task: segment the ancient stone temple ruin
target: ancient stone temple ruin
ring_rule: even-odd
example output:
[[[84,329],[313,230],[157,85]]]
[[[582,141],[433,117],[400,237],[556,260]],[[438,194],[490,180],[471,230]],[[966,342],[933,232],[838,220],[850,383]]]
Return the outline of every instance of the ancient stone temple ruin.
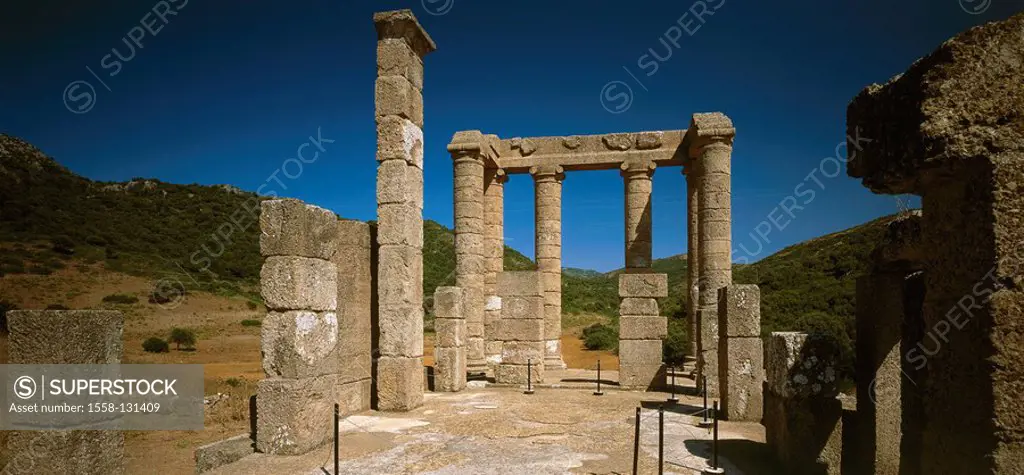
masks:
[[[409,10],[376,14],[378,75],[375,86],[378,142],[377,226],[338,219],[329,211],[294,200],[264,201],[261,217],[262,291],[269,313],[263,328],[263,364],[266,377],[260,384],[257,399],[256,448],[264,453],[301,454],[325,442],[333,403],[340,403],[342,415],[372,408],[387,411],[407,411],[422,405],[425,390],[461,391],[471,376],[491,377],[496,384],[542,383],[548,371],[565,369],[561,351],[561,197],[566,173],[618,169],[623,177],[625,203],[624,273],[620,277],[620,387],[631,389],[659,389],[666,383],[661,341],[667,334],[667,318],[660,314],[658,301],[677,291],[692,296],[700,380],[706,379],[711,397],[731,398],[726,411],[734,420],[759,420],[762,374],[758,293],[755,286],[731,286],[730,179],[733,125],[722,113],[695,114],[688,129],[617,134],[503,139],[476,131],[456,132],[447,147],[454,176],[455,286],[437,288],[433,300],[436,336],[434,369],[424,377],[423,237],[423,59],[436,46]],[[669,289],[667,275],[652,273],[652,188],[656,169],[681,168],[687,176],[689,206],[678,215],[689,223],[690,267],[688,289]],[[536,271],[503,271],[503,186],[512,176],[528,174],[534,181],[536,215]]]

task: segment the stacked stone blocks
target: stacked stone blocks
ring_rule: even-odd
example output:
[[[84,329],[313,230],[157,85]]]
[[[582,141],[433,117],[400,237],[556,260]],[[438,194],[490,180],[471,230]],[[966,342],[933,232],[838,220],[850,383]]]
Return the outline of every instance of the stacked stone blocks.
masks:
[[[721,362],[719,375],[721,394],[721,411],[725,418],[732,421],[743,421],[758,422],[762,420],[763,404],[763,383],[765,379],[760,318],[760,293],[757,285],[739,285],[735,284],[719,289],[719,361]]]
[[[658,389],[664,386],[664,368],[662,362],[662,354],[663,338],[667,337],[667,318],[659,315],[658,299],[668,297],[668,280],[666,274],[643,273],[627,273],[619,275],[620,316],[619,367],[619,382],[621,387],[635,389]]]
[[[375,95],[378,148],[377,204],[378,216],[377,240],[378,248],[378,322],[379,328],[377,374],[377,401],[379,410],[410,410],[422,404],[423,392],[422,362],[423,350],[423,290],[422,286],[423,208],[423,56],[437,48],[409,10],[375,13],[374,20],[378,36],[377,56],[378,68]]]
[[[501,316],[496,335],[497,340],[502,342],[501,362],[495,368],[495,382],[503,384],[526,384],[528,366],[532,373],[532,381],[537,384],[543,381],[545,369],[545,324],[544,287],[540,272],[532,271],[519,271],[515,272],[503,272],[498,275],[497,287],[502,303]]]
[[[25,310],[8,312],[9,346],[8,364],[120,364],[123,354],[123,316],[120,312],[84,310],[52,311]],[[9,465],[0,468],[5,473],[91,473],[124,474],[124,435],[121,431],[76,429],[56,431],[8,431],[6,446],[0,446]]]
[[[338,350],[339,327],[337,318],[338,272],[333,259],[337,250],[337,219],[332,212],[294,200],[270,200],[262,203],[260,248],[265,261],[261,273],[261,293],[268,311],[262,326],[261,342],[265,379],[259,382],[257,393],[257,449],[265,453],[282,454],[299,454],[307,452],[327,441],[330,435],[333,404],[343,399],[340,375],[342,362]],[[359,388],[349,386],[346,390],[359,392]]]
[[[435,291],[433,302],[435,318],[434,325],[436,337],[435,348],[435,389],[444,392],[458,392],[466,387],[467,367],[467,352],[466,347],[467,333],[465,317],[463,313],[464,302],[462,289],[455,287],[438,287]]]

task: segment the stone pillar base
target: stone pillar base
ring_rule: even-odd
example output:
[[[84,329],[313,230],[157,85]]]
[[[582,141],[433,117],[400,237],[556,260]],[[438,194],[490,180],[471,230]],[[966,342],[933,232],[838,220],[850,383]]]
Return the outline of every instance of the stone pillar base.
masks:
[[[567,366],[564,362],[561,355],[561,340],[547,340],[545,343],[545,350],[544,365],[546,370],[563,370],[567,368]]]

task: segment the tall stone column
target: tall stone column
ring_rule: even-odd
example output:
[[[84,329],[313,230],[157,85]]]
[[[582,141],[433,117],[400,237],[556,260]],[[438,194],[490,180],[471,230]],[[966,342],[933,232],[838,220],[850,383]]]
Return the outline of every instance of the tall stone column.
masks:
[[[649,270],[652,262],[652,204],[651,200],[652,186],[652,178],[656,165],[651,161],[629,161],[622,164],[620,173],[625,182],[625,267],[627,272],[634,270]]]
[[[562,166],[552,165],[535,166],[529,171],[535,180],[536,258],[538,269],[541,273],[544,288],[545,304],[545,369],[564,369],[565,365],[562,359],[560,342],[561,334],[561,195],[564,172]]]
[[[484,314],[485,302],[484,291],[486,267],[484,237],[485,233],[484,216],[484,156],[485,138],[480,131],[461,131],[456,133],[448,149],[453,157],[456,271],[456,285],[464,290],[464,309],[467,332],[467,372],[472,373],[486,372],[484,341]]]
[[[718,290],[732,283],[731,259],[731,137],[714,136],[698,147],[698,171],[700,175],[698,228],[699,232],[699,308],[701,351],[698,376],[707,376],[707,392],[710,397],[719,397],[719,365],[718,348]]]
[[[378,140],[377,159],[379,163],[377,180],[378,222],[378,352],[376,376],[378,409],[405,411],[420,406],[423,400],[423,270],[422,266],[423,228],[423,99],[423,56],[435,50],[436,46],[409,10],[374,13],[374,21],[378,37],[377,54],[378,76],[375,86],[376,116]]]
[[[695,357],[700,358],[702,348],[700,339],[699,303],[699,241],[698,237],[699,217],[699,178],[692,165],[688,165],[685,169],[687,192],[687,264],[688,314],[691,349]],[[698,388],[702,385],[698,379]]]
[[[496,289],[498,276],[503,270],[503,216],[504,184],[509,178],[502,169],[493,168],[484,170],[484,253],[486,273],[484,279],[485,306],[484,323],[485,355],[488,365],[492,366],[500,362],[502,347],[502,342],[496,338],[497,325],[501,317],[501,299]]]

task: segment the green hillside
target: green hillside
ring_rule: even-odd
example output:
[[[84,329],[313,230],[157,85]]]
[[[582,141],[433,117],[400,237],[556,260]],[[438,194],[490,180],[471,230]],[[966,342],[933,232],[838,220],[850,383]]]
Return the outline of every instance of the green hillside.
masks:
[[[0,249],[0,275],[20,273],[47,274],[65,266],[71,258],[102,263],[110,269],[137,275],[160,277],[174,275],[190,289],[258,298],[258,279],[261,262],[258,243],[258,195],[229,186],[177,185],[150,179],[137,179],[124,183],[95,182],[75,175],[26,142],[0,134]],[[830,332],[852,353],[855,279],[866,269],[867,256],[893,217],[889,217],[791,246],[756,263],[734,268],[735,283],[756,283],[761,287],[763,331],[796,330]],[[567,269],[563,279],[563,310],[567,313],[595,313],[617,318],[617,272],[603,274],[577,269]],[[424,222],[424,291],[429,297],[437,285],[454,285],[454,236],[452,231],[433,221]],[[668,273],[672,296],[662,302],[662,312],[670,317],[670,342],[666,351],[667,358],[685,351],[680,342],[685,341],[686,283],[686,255],[655,260],[654,271]],[[506,246],[505,268],[513,271],[534,268],[531,259]]]
[[[20,273],[48,274],[63,267],[71,257],[93,262],[103,262],[107,268],[135,275],[158,277],[172,276],[191,290],[204,290],[225,294],[242,294],[258,300],[258,281],[260,269],[258,216],[260,196],[229,186],[180,185],[138,178],[126,183],[95,182],[73,174],[31,145],[9,135],[0,135],[0,243],[9,243],[0,260],[0,275]],[[450,230],[432,220],[424,222],[424,295],[432,295],[436,286],[454,284],[454,235]],[[534,267],[531,260],[506,246],[505,263],[507,269],[526,269]]]

